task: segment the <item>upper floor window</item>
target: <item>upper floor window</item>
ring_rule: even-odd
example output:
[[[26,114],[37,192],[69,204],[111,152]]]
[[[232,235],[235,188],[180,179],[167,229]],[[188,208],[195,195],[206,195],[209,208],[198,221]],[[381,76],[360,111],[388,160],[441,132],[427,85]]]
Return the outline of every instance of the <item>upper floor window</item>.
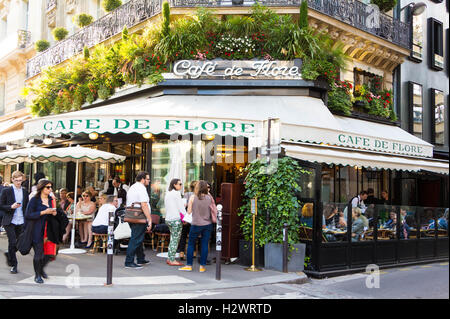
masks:
[[[422,60],[423,52],[423,15],[419,15],[415,16],[413,14],[412,19],[412,47],[411,56],[413,59]]]
[[[433,18],[429,18],[428,29],[429,27],[429,47],[430,63],[430,67],[437,70],[443,70],[444,66],[443,42],[443,23]]]
[[[435,145],[444,145],[445,127],[445,115],[444,94],[441,90],[431,89],[431,104],[434,110],[434,136],[433,140]]]
[[[0,18],[0,41],[4,39],[6,37],[7,33],[7,17],[5,16],[4,18]]]
[[[409,86],[410,114],[412,114],[412,121],[410,121],[410,130],[416,137],[422,138],[423,134],[423,94],[422,85],[413,82],[409,82]]]

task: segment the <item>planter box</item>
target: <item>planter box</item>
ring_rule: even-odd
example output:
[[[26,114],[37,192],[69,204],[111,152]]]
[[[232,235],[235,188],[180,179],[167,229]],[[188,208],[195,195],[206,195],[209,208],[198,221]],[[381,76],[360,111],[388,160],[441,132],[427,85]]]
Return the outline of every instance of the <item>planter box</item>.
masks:
[[[243,266],[247,266],[248,267],[252,265],[252,242],[249,242],[244,240],[240,240],[239,243],[239,261],[238,263]],[[256,246],[255,249],[255,266],[258,267],[264,267],[264,249],[265,248]]]
[[[283,245],[281,244],[269,243],[264,246],[264,260],[266,269],[271,269],[279,271],[283,271]],[[300,243],[294,245],[294,248],[299,249],[293,251],[290,255],[290,259],[288,259],[288,271],[293,272],[304,271],[304,264],[306,244]]]

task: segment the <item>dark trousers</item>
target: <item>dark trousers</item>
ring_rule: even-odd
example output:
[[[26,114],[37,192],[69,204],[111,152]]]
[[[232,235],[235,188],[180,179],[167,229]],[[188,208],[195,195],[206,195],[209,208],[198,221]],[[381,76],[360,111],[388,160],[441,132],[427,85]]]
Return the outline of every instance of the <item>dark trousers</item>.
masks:
[[[93,233],[102,234],[107,234],[108,232],[108,226],[102,225],[98,226],[92,226],[92,231]]]
[[[129,265],[134,263],[135,255],[138,262],[145,260],[145,256],[143,248],[143,242],[145,234],[146,229],[148,225],[146,224],[130,223],[131,233],[131,237],[128,244],[127,253],[125,261],[125,265]]]
[[[34,256],[33,260],[36,261],[40,261],[44,259],[44,245],[43,240],[42,242],[36,243],[33,242],[32,246],[34,251]]]
[[[183,223],[182,231],[179,244],[178,247],[177,252],[182,252],[184,253],[186,245],[187,239],[187,237],[189,233],[191,224],[189,223],[185,223],[184,225]]]
[[[10,224],[5,226],[4,227],[4,228],[7,234],[8,242],[8,253],[9,261],[12,266],[17,266],[17,261],[16,254],[17,250],[16,246],[17,244],[17,240],[20,234],[22,233],[23,229],[23,224],[19,225]]]
[[[192,266],[193,262],[193,254],[196,240],[199,235],[201,235],[201,252],[200,265],[206,265],[208,253],[208,244],[212,230],[212,224],[201,226],[191,225],[189,236],[187,255],[187,265]]]

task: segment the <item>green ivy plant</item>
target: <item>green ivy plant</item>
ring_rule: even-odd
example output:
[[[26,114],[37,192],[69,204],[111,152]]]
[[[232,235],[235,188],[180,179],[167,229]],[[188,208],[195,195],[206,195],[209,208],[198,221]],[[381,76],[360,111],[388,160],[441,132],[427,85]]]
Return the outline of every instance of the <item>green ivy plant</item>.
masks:
[[[293,249],[293,245],[299,243],[299,235],[298,231],[300,202],[296,196],[301,190],[299,182],[303,175],[310,173],[301,168],[297,161],[289,157],[284,157],[274,161],[273,159],[269,167],[265,159],[258,159],[248,164],[245,170],[246,175],[245,184],[244,203],[238,214],[243,217],[240,227],[246,241],[252,240],[252,223],[251,204],[250,199],[257,198],[258,213],[255,220],[255,242],[257,246],[261,247],[268,243],[283,243],[283,224],[287,222],[288,228],[288,239],[291,250]],[[266,226],[266,212],[269,212],[269,224]]]

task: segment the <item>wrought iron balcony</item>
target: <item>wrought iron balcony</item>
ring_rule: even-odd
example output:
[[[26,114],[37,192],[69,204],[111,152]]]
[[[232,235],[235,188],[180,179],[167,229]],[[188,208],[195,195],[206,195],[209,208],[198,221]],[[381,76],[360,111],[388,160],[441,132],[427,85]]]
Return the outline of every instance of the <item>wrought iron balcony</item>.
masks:
[[[52,47],[30,59],[27,63],[27,78],[31,78],[40,73],[43,67],[55,65],[60,63],[81,52],[85,46],[92,47],[120,33],[125,25],[130,28],[160,13],[162,5],[162,0],[132,0],[94,22],[66,39],[59,42]]]
[[[79,31],[73,35],[34,57],[27,62],[27,77],[31,78],[40,73],[42,67],[58,64],[81,52],[85,46],[90,47],[100,43],[121,32],[125,25],[129,28],[160,13],[163,0],[132,0]],[[324,14],[400,46],[409,49],[411,44],[409,26],[384,14],[374,15],[369,6],[357,0],[308,0],[309,8]],[[168,0],[172,8],[195,7],[228,7],[233,6],[232,0]],[[301,0],[258,0],[260,4],[269,7],[299,7]],[[243,0],[243,6],[251,6],[256,2],[252,0]],[[54,1],[48,0],[47,4],[50,9],[54,5]]]

